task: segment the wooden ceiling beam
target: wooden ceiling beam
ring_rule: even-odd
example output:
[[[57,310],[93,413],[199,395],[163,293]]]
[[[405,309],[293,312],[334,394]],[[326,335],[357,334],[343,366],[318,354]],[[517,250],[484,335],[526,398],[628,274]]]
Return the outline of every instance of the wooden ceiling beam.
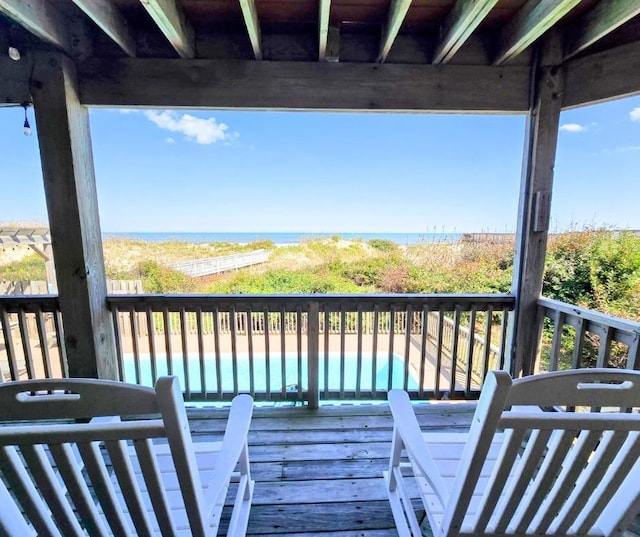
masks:
[[[384,29],[377,61],[379,63],[384,63],[395,40],[409,8],[411,4],[411,0],[392,0],[389,10],[387,23]]]
[[[181,58],[191,58],[195,57],[195,42],[194,31],[180,7],[177,5],[176,0],[140,0],[142,4],[159,28],[174,48]]]
[[[438,64],[449,61],[496,4],[499,0],[457,0],[453,9],[443,25],[441,34],[442,38],[437,46],[434,54],[433,63]]]
[[[320,0],[319,11],[319,50],[318,57],[319,61],[325,61],[329,29],[330,13],[331,0]]]
[[[595,7],[578,19],[575,24],[577,31],[569,36],[565,49],[565,59],[571,58],[608,34],[632,18],[640,14],[640,0],[609,0],[598,3]]]
[[[403,111],[448,111],[525,113],[529,105],[529,66],[496,67],[492,66],[340,63],[318,62],[269,62],[216,60],[144,59],[117,59],[89,60],[79,65],[80,72],[81,102],[86,105],[125,107],[183,107],[298,110]]]
[[[502,40],[499,51],[494,61],[495,65],[501,65],[521,53],[540,37],[578,4],[582,0],[528,0],[513,19],[502,32]]]
[[[0,12],[42,40],[59,48],[71,55],[71,42],[67,19],[51,0],[32,0],[28,2],[21,0],[0,0]]]
[[[640,94],[640,42],[632,43],[587,56],[570,60],[564,64],[566,69],[564,90],[562,95],[563,103],[563,108],[571,108],[603,102],[617,98]]]
[[[32,66],[30,61],[13,61],[6,53],[0,54],[0,73],[3,73],[0,77],[0,109],[4,106],[12,106],[31,101],[30,80]],[[16,132],[20,132],[20,123]]]
[[[262,56],[261,33],[259,21],[254,0],[240,0],[240,4],[252,47],[254,54],[256,60],[261,60]]]
[[[112,40],[130,56],[136,57],[136,46],[135,39],[130,29],[127,21],[116,7],[112,4],[103,0],[73,0],[73,2],[109,36]]]

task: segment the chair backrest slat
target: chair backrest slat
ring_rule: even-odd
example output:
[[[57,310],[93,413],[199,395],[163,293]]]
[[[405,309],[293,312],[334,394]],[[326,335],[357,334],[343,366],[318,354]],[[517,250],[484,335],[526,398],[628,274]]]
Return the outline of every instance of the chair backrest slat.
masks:
[[[93,484],[94,493],[100,504],[111,529],[115,537],[128,537],[131,535],[127,527],[127,523],[120,508],[113,484],[110,477],[103,457],[97,442],[90,442],[88,443],[79,443],[78,448],[81,455],[84,466]]]
[[[25,506],[25,510],[31,514],[31,521],[38,535],[42,537],[62,537],[59,531],[55,526],[48,509],[32,482],[25,467],[14,446],[0,446],[0,469],[5,477],[13,493],[17,498],[20,504]]]
[[[167,437],[173,461],[175,465],[182,495],[189,522],[192,537],[206,537],[208,532],[205,525],[206,515],[204,511],[204,504],[203,489],[194,452],[192,449],[186,449],[190,444],[190,430],[187,417],[183,406],[177,403],[183,396],[177,384],[170,382],[168,378],[160,378],[156,384],[156,390],[159,396],[158,401],[167,430]]]
[[[573,489],[580,473],[597,445],[601,434],[597,431],[582,430],[579,434],[575,443],[569,449],[566,454],[562,470],[544,502],[540,507],[538,515],[534,519],[532,524],[536,532],[545,533]]]
[[[31,537],[33,533],[24,520],[20,511],[14,502],[4,483],[0,479],[0,535],[9,536],[18,535],[22,537]]]
[[[442,523],[443,528],[460,530],[470,501],[492,443],[496,426],[501,416],[512,381],[506,373],[505,375],[494,375],[487,377],[483,389],[483,396],[479,401],[469,433],[469,439],[464,449],[449,497],[454,499],[454,504],[445,513]],[[473,482],[473,486],[468,485]]]
[[[173,537],[176,533],[174,522],[171,515],[171,511],[155,457],[152,448],[151,440],[147,439],[143,440],[135,440],[134,443],[135,450],[147,490],[163,537]]]
[[[488,483],[478,511],[478,515],[476,521],[476,531],[480,533],[485,531],[493,514],[495,513],[497,504],[500,498],[512,468],[514,462],[518,454],[524,435],[524,431],[510,430],[505,433],[502,448],[494,467],[498,468],[491,476]]]
[[[535,473],[552,432],[548,430],[533,430],[527,442],[527,445],[522,455],[520,464],[515,468],[506,493],[502,495],[502,500],[503,504],[498,510],[499,515],[495,529],[495,533],[504,533],[512,519],[524,496],[526,491],[530,484],[531,478]]]
[[[555,533],[567,533],[586,504],[594,489],[610,469],[610,464],[626,439],[628,432],[624,431],[606,431],[602,435],[598,444],[576,481],[575,486],[550,528]]]
[[[42,444],[37,445],[20,445],[20,451],[37,487],[50,509],[55,520],[63,535],[68,536],[82,536],[83,532],[77,519],[63,493],[61,485]]]
[[[86,482],[82,475],[81,467],[77,463],[75,456],[70,444],[50,444],[48,447],[53,457],[71,499],[80,516],[87,531],[90,535],[100,537],[108,537],[108,533],[103,521],[101,519]]]
[[[524,534],[534,517],[538,512],[541,504],[554,482],[566,455],[578,432],[571,430],[554,430],[548,444],[548,453],[543,462],[531,486],[531,495],[527,505],[520,510],[519,519],[516,526],[515,533]]]
[[[134,470],[129,455],[129,448],[124,440],[112,441],[105,442],[105,447],[109,456],[122,495],[135,529],[138,536],[143,537],[151,537],[153,533],[151,521],[143,504],[142,496],[136,479]]]
[[[582,534],[589,530],[596,522],[605,509],[608,502],[618,490],[625,477],[631,473],[634,465],[640,458],[640,432],[631,432],[618,452],[613,462],[609,471],[605,477],[592,493],[587,507],[576,520],[577,533]]]

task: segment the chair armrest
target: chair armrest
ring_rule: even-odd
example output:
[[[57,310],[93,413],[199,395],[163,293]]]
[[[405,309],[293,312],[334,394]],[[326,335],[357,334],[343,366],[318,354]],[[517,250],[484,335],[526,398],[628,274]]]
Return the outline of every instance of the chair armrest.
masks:
[[[233,400],[220,451],[217,457],[214,471],[205,493],[205,503],[209,516],[216,500],[227,486],[238,462],[247,444],[248,431],[250,426],[253,408],[253,400],[251,396],[243,394],[236,396]]]
[[[425,478],[444,507],[448,504],[449,491],[435,462],[424,440],[410,400],[406,392],[402,390],[391,390],[388,395],[389,404],[394,420],[394,425],[403,442],[410,461],[419,471],[421,476]]]

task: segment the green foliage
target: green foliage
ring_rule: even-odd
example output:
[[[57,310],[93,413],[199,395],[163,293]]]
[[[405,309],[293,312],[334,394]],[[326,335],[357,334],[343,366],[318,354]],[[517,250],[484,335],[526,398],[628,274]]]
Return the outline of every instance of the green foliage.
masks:
[[[272,270],[260,275],[251,275],[245,272],[239,272],[231,279],[225,282],[211,284],[206,291],[210,293],[235,294],[312,294],[351,293],[358,292],[357,286],[336,274],[329,272],[326,268],[316,271],[290,271],[283,269]]]
[[[595,298],[599,303],[610,303],[614,305],[625,300],[630,290],[636,288],[640,279],[640,239],[629,232],[614,236],[604,237],[595,243],[592,253],[592,257],[590,265],[590,275]]]
[[[180,272],[161,265],[155,261],[150,260],[141,264],[140,268],[140,272],[144,290],[148,293],[158,293],[162,294],[169,293],[179,293],[192,292],[193,288],[193,278],[190,277]]]
[[[553,239],[549,246],[543,288],[543,294],[548,297],[579,305],[611,314],[637,318],[640,313],[640,306],[638,292],[640,288],[640,237],[630,232],[619,233],[607,231],[586,231],[561,235]]]
[[[9,281],[25,281],[46,280],[46,275],[45,262],[43,258],[36,254],[32,254],[27,256],[20,260],[4,266],[0,266],[0,280]]]
[[[592,287],[590,275],[590,258],[593,246],[597,239],[597,234],[592,232],[564,234],[556,237],[550,241],[547,254],[545,274],[543,282],[543,296],[575,304],[583,304],[589,301],[592,294]]]
[[[370,247],[381,252],[396,252],[399,250],[399,246],[395,243],[391,241],[382,239],[372,239],[368,241]]]

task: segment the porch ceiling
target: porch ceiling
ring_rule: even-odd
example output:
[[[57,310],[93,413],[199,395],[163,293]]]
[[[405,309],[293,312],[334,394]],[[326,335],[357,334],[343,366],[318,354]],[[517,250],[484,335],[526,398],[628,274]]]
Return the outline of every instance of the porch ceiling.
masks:
[[[77,62],[81,103],[88,105],[231,108],[526,112],[530,105],[529,74],[537,44],[547,37],[556,43],[557,61],[566,74],[561,100],[564,108],[640,92],[640,0],[163,0],[0,0],[0,73],[0,103],[14,104],[30,100],[30,85],[34,83],[33,52],[45,50],[64,51]],[[23,60],[13,62],[5,53],[10,45],[19,48]]]

